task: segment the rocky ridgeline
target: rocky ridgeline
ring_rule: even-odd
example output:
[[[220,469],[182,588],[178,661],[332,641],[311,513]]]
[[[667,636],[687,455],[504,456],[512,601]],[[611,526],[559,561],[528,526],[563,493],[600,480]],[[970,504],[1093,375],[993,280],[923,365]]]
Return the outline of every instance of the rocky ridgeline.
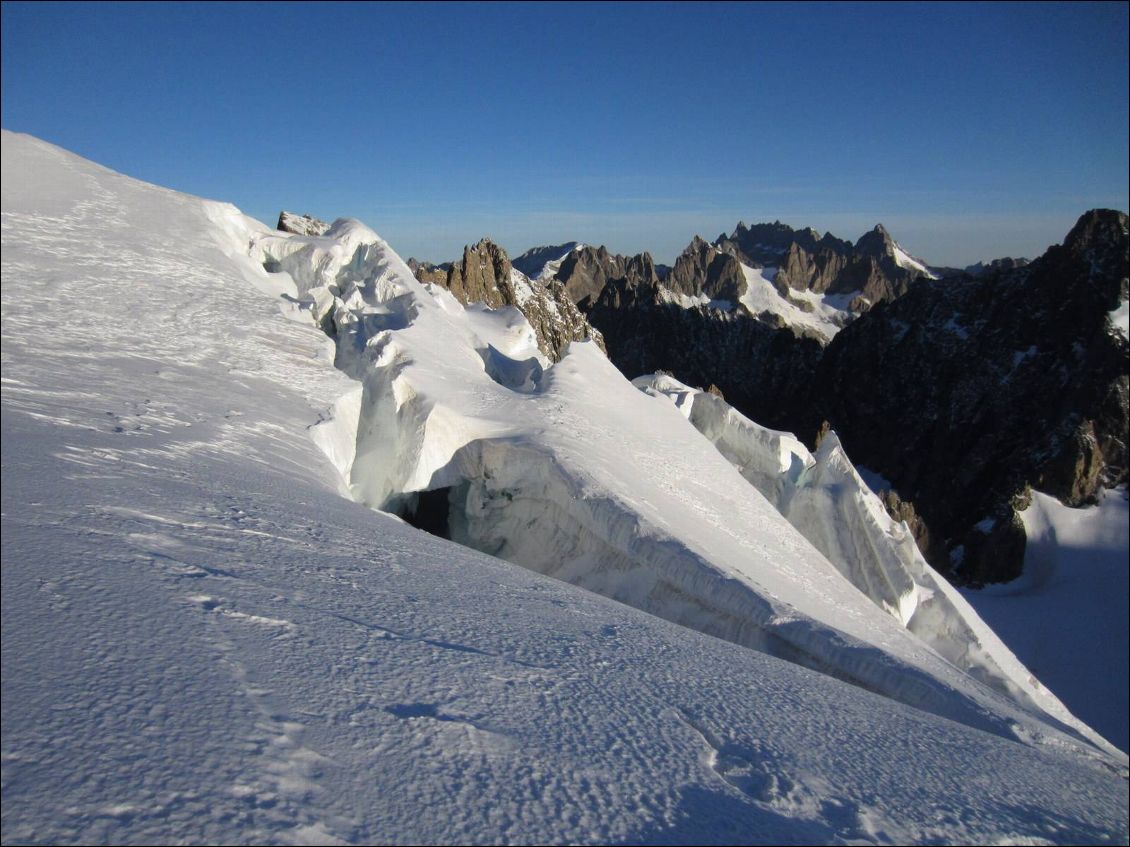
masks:
[[[892,516],[908,522],[930,563],[960,582],[975,584],[1008,580],[1021,572],[1025,539],[1017,513],[1031,487],[1055,495],[1071,506],[1095,501],[1103,488],[1127,482],[1128,357],[1126,337],[1113,330],[1108,315],[1127,295],[1127,219],[1124,213],[1096,209],[1083,216],[1064,242],[1036,260],[1003,259],[958,270],[929,267],[903,252],[880,225],[853,243],[778,223],[739,226],[711,243],[696,237],[669,270],[657,265],[648,253],[627,257],[575,243],[530,251],[511,263],[504,250],[486,239],[465,249],[461,261],[439,266],[409,260],[417,279],[446,287],[462,302],[517,306],[535,328],[541,349],[556,362],[572,339],[596,338],[616,366],[629,378],[663,369],[688,384],[716,387],[734,407],[765,426],[792,431],[813,446],[830,424],[855,462],[881,474],[894,485],[883,499]],[[747,291],[743,267],[778,269],[772,282],[783,299],[796,303],[795,292],[851,295],[854,320],[831,340],[783,323],[778,315],[712,308],[707,301],[735,301]]]
[[[740,261],[733,256],[719,251],[716,247],[696,236],[677,259],[670,273],[664,282],[665,287],[674,293],[691,297],[702,297],[734,303],[746,292],[747,285]]]
[[[763,425],[794,431],[813,445],[830,421],[853,460],[883,475],[894,484],[884,499],[891,514],[908,522],[932,564],[962,582],[974,584],[1012,579],[1020,572],[1024,547],[1023,528],[1015,514],[1030,487],[1056,495],[1071,506],[1093,502],[1103,489],[1127,480],[1127,341],[1112,328],[1108,315],[1127,295],[1126,215],[1102,210],[1085,214],[1063,243],[1032,263],[1007,258],[937,281],[899,263],[891,237],[879,226],[854,245],[776,224],[736,228],[734,236],[711,245],[699,239],[686,250],[663,285],[683,293],[728,294],[735,283],[728,257],[746,263],[779,262],[776,283],[816,291],[857,291],[875,303],[824,347],[820,339],[737,312],[677,305],[662,297],[657,280],[626,275],[608,281],[588,310],[589,321],[603,330],[611,359],[629,377],[662,369],[691,384],[718,386],[732,405]]]
[[[482,303],[492,308],[514,306],[522,312],[536,332],[539,348],[553,361],[559,361],[571,341],[594,339],[603,351],[605,345],[601,333],[594,328],[568,295],[563,284],[553,279],[547,280],[531,279],[513,266],[505,250],[488,239],[484,239],[472,246],[465,246],[462,260],[444,265],[433,265],[412,259],[408,263],[419,281],[441,285],[446,288],[463,304]]]
[[[608,284],[630,279],[636,283],[657,284],[659,280],[657,268],[650,255],[645,253],[630,257],[612,254],[604,247],[595,247],[586,245],[573,250],[562,260],[555,278],[562,284],[568,297],[584,311],[588,311]]]
[[[771,224],[758,224],[750,227],[740,222],[731,235],[720,235],[714,244],[717,248],[736,257],[745,264],[755,267],[777,267],[775,283],[782,296],[788,297],[789,291],[854,295],[850,309],[857,315],[877,303],[892,299],[904,293],[914,279],[929,275],[928,269],[900,265],[898,247],[881,224],[864,235],[854,244],[827,233],[822,236],[811,228],[795,230],[779,222]]]
[[[906,256],[880,224],[853,244],[829,234],[822,235],[811,229],[796,230],[779,222],[749,226],[740,222],[731,235],[720,235],[713,243],[696,236],[669,270],[657,265],[647,252],[630,257],[613,254],[603,247],[576,247],[561,261],[555,277],[564,284],[571,299],[585,312],[595,307],[608,286],[616,288],[650,286],[672,295],[736,305],[749,288],[742,266],[774,270],[773,280],[779,295],[790,304],[809,310],[813,307],[795,296],[796,292],[851,294],[850,311],[855,316],[876,304],[904,294],[913,280],[931,274],[929,269]],[[515,260],[519,267],[542,267],[545,257],[562,248],[535,248]],[[780,321],[771,313],[751,316],[779,327]]]

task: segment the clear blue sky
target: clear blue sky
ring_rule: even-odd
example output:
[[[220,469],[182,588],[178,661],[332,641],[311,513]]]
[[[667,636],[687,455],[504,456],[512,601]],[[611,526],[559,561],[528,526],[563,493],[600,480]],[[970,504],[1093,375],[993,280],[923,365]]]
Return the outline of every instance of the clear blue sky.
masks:
[[[1036,255],[1061,238],[1088,207],[1128,207],[1128,4],[632,4],[442,5],[352,4],[34,4],[2,3],[2,124],[7,129],[33,134],[127,174],[195,194],[226,200],[272,225],[281,207],[324,217],[355,216],[374,227],[401,253],[439,260],[455,257],[464,244],[490,234],[514,255],[536,244],[578,239],[671,261],[696,232],[711,238],[742,219],[808,225],[853,239],[881,220],[907,249],[935,263],[963,264],[1004,254]]]

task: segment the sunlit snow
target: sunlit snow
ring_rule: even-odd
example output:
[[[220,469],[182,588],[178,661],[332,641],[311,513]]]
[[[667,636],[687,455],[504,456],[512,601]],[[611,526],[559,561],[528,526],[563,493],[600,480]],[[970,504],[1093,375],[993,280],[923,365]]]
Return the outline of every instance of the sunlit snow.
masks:
[[[852,319],[853,315],[849,307],[850,301],[858,294],[817,294],[813,292],[789,290],[790,297],[805,304],[804,308],[780,295],[772,281],[777,270],[773,268],[753,268],[741,265],[748,288],[739,301],[754,317],[766,313],[779,317],[786,325],[799,329],[805,329],[815,333],[825,340],[829,340]]]

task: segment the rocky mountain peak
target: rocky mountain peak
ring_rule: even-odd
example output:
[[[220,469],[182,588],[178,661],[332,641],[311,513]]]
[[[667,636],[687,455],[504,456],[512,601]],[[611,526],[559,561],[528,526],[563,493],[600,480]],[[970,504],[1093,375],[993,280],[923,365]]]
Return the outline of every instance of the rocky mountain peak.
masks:
[[[713,243],[717,249],[734,256],[747,265],[754,267],[780,267],[794,247],[798,247],[805,255],[800,264],[808,266],[812,264],[807,258],[821,251],[829,254],[818,261],[822,267],[828,265],[830,255],[845,256],[853,249],[851,243],[836,238],[828,234],[822,235],[811,227],[796,229],[777,220],[771,223],[760,223],[750,226],[741,223],[730,236],[721,236]],[[793,286],[802,289],[812,288],[814,280],[797,278]]]
[[[464,247],[462,262],[452,266],[448,276],[448,287],[462,303],[481,302],[495,308],[513,300],[504,293],[502,289],[509,289],[511,265],[509,258],[504,249],[486,237],[473,245]]]
[[[739,259],[728,252],[720,252],[717,247],[696,235],[676,261],[665,281],[667,287],[677,293],[693,297],[705,295],[712,299],[728,300],[735,303],[746,290],[747,284]]]
[[[1074,250],[1086,249],[1097,244],[1119,244],[1128,238],[1128,218],[1126,213],[1117,210],[1105,209],[1092,209],[1082,214],[1064,241],[1064,246]]]
[[[1109,299],[1117,299],[1127,295],[1128,261],[1128,218],[1125,212],[1107,209],[1093,209],[1083,214],[1064,240],[1063,247],[1072,254],[1081,258],[1090,264],[1090,278],[1108,280],[1103,290]],[[1114,283],[1118,280],[1117,289]]]
[[[462,261],[440,265],[412,260],[409,265],[419,281],[435,283],[446,288],[463,304],[482,303],[492,308],[512,306],[518,309],[528,320],[536,335],[539,349],[552,361],[560,360],[571,341],[593,339],[604,350],[603,338],[569,298],[563,285],[556,280],[545,281],[530,278],[514,268],[505,249],[488,238],[484,238],[464,248]]]
[[[624,258],[610,253],[603,245],[599,247],[586,245],[572,251],[561,263],[556,277],[564,286],[570,300],[584,309],[596,301],[604,287],[611,280],[620,279],[625,276],[626,271]]]
[[[895,243],[886,229],[879,223],[874,228],[859,238],[855,245],[855,250],[858,254],[875,258],[894,255]]]

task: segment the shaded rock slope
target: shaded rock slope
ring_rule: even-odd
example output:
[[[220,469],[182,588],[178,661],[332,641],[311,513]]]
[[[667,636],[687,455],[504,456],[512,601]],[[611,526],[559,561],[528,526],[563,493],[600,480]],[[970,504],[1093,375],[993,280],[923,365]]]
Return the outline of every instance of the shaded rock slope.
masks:
[[[904,500],[910,500],[931,532],[927,546],[935,563],[948,564],[962,580],[979,584],[1018,576],[1024,543],[1023,531],[1013,507],[1030,485],[1073,506],[1094,502],[1101,490],[1127,481],[1127,340],[1112,324],[1110,315],[1127,297],[1127,215],[1099,209],[1084,214],[1063,242],[1029,266],[912,287],[905,296],[877,307],[838,335],[821,358],[805,410],[798,406],[797,430],[811,434],[824,418],[836,429],[854,460],[887,476]]]
[[[1098,209],[1084,215],[1064,241],[1036,261],[1002,260],[938,282],[903,266],[915,264],[879,226],[848,251],[847,243],[778,225],[739,226],[731,239],[718,239],[726,255],[698,240],[684,256],[698,256],[696,280],[706,282],[722,254],[757,263],[779,258],[778,286],[798,280],[812,290],[837,287],[874,293],[878,302],[825,345],[794,328],[701,306],[684,309],[664,299],[654,281],[628,278],[608,282],[588,313],[593,324],[604,331],[611,360],[629,377],[662,369],[691,384],[716,385],[739,411],[768,426],[795,431],[812,445],[830,422],[853,460],[884,475],[895,488],[885,496],[892,515],[908,521],[932,564],[962,582],[974,584],[1012,579],[1020,572],[1024,547],[1023,528],[1014,513],[1029,486],[1056,495],[1071,506],[1093,502],[1103,489],[1127,481],[1127,342],[1110,317],[1127,298],[1127,225],[1124,213]],[[905,276],[889,273],[892,264],[906,272]],[[857,256],[846,265],[835,257]]]

